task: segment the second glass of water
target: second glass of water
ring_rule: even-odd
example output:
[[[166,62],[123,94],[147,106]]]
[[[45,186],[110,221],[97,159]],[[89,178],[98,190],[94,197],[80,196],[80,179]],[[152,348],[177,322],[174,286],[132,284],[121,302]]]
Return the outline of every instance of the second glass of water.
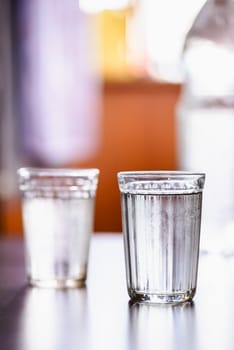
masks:
[[[177,172],[137,171],[139,172],[118,172],[118,180],[121,193],[122,218],[123,224],[127,285],[130,298],[136,301],[163,303],[176,303],[191,300],[195,294],[196,288],[199,253],[202,195],[205,179],[205,175],[201,173]]]
[[[42,287],[54,287],[61,288],[82,286],[86,279],[90,237],[93,229],[94,209],[94,203],[98,179],[99,169],[46,169],[22,168],[18,170],[19,180],[19,187],[22,193],[22,207],[24,228],[26,257],[26,267],[28,279],[31,285]]]

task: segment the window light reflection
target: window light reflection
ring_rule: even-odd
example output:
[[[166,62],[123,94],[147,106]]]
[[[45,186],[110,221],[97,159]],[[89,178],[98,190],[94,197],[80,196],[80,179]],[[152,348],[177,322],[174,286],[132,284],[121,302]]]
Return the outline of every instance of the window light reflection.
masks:
[[[80,6],[83,11],[91,13],[99,13],[106,10],[117,11],[122,9],[131,8],[131,14],[126,16],[126,59],[130,65],[130,70],[134,72],[134,75],[138,74],[148,75],[153,78],[166,81],[177,82],[182,82],[181,61],[181,55],[185,37],[199,11],[205,2],[205,0],[191,0],[193,1],[181,0],[176,1],[170,0],[140,0],[136,1],[132,0],[102,0],[98,1],[88,0],[79,0]],[[105,31],[112,34],[110,25]]]
[[[84,11],[88,13],[96,13],[100,12],[104,10],[119,10],[128,7],[130,0],[101,0],[97,1],[93,0],[80,0],[79,2],[80,8]]]
[[[29,289],[25,301],[22,316],[22,327],[20,335],[20,348],[26,350],[39,350],[43,348],[43,350],[60,349],[72,349],[73,344],[79,344],[81,349],[89,348],[89,341],[83,337],[86,324],[86,314],[87,310],[86,295],[86,289],[76,289],[64,291],[63,290],[37,289]],[[68,337],[63,337],[64,330],[71,335]]]
[[[160,1],[160,0],[147,0],[143,2],[143,19],[145,35],[146,53],[148,60],[148,73],[154,78],[177,82],[181,81],[181,77],[180,62],[185,36],[192,24],[195,17],[205,1],[201,0],[190,1],[184,0],[173,1],[169,0]]]

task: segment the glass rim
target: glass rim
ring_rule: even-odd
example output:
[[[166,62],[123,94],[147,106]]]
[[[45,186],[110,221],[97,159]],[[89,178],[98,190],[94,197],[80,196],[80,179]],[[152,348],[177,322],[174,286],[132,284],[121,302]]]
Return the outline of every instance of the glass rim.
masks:
[[[198,177],[202,176],[202,177],[206,175],[205,172],[195,171],[191,171],[171,170],[149,170],[143,171],[145,170],[141,170],[137,171],[120,171],[117,173],[118,177],[129,177],[140,176],[144,177],[145,175],[146,179],[148,176],[155,176],[155,178],[156,180],[158,176],[164,177],[168,176],[173,177],[179,176],[180,177]]]
[[[124,193],[139,194],[188,194],[202,192],[204,187],[205,179],[206,174],[201,172],[187,171],[124,171],[117,174],[120,192]]]
[[[93,196],[95,195],[98,183],[99,169],[95,168],[38,168],[27,167],[23,168],[19,168],[17,172],[18,174],[18,184],[19,190],[23,193],[29,192],[30,193],[37,193],[41,195],[47,193],[55,193],[61,197],[61,193],[70,192],[81,194],[88,193]]]
[[[95,176],[99,175],[100,171],[98,168],[47,168],[27,167],[22,167],[17,170],[17,174],[21,177],[26,177],[24,178],[33,177],[70,177],[85,176],[89,177],[90,176]]]

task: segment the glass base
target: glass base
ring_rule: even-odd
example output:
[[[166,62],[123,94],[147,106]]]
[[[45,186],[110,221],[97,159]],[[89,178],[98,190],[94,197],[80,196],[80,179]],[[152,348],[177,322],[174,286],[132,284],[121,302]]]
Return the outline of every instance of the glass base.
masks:
[[[187,302],[192,300],[195,294],[195,288],[193,289],[187,290],[186,292],[180,293],[163,294],[157,293],[144,293],[138,292],[131,290],[129,290],[129,295],[133,303],[136,302],[152,303],[157,304],[175,304]]]
[[[77,288],[81,288],[85,286],[85,279],[73,279],[69,278],[65,279],[35,279],[31,277],[28,277],[28,282],[30,286],[42,288],[53,288],[58,289]]]

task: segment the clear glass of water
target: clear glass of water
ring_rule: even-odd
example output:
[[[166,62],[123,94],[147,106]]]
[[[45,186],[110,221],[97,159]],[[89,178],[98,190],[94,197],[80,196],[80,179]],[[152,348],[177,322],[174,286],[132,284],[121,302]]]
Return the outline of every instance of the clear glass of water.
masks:
[[[98,181],[99,169],[49,169],[21,168],[18,170],[19,186],[22,196],[22,208],[25,243],[25,248],[26,268],[29,284],[40,287],[53,287],[57,288],[78,287],[84,285],[86,279],[90,237],[93,229],[94,209],[94,203]]]
[[[124,239],[127,285],[129,295],[132,300],[156,303],[176,303],[190,300],[195,296],[199,254],[202,195],[205,179],[205,173],[177,172],[138,171],[136,172],[118,172],[118,180],[121,196],[122,216]]]

